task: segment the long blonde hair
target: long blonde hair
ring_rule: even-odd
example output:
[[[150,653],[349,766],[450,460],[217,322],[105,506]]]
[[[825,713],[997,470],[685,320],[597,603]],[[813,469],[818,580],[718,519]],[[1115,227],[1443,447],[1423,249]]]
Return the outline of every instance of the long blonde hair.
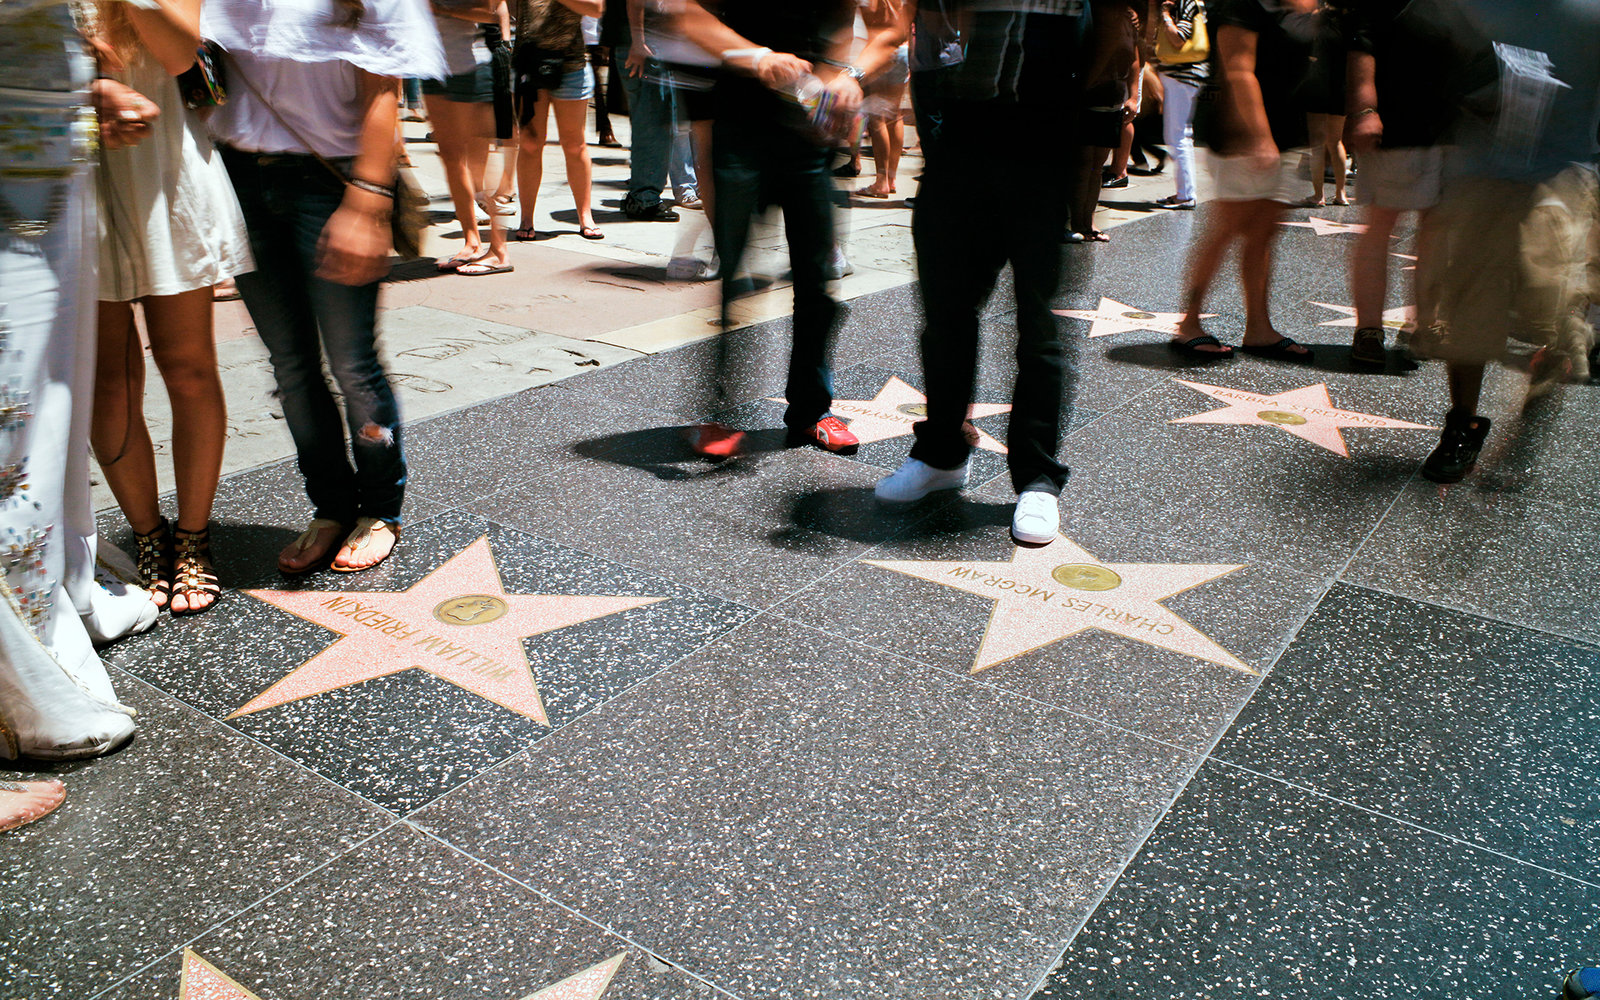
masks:
[[[95,0],[93,7],[93,22],[90,27],[92,36],[109,48],[123,64],[129,65],[142,61],[147,51],[128,14],[128,5],[118,0]]]

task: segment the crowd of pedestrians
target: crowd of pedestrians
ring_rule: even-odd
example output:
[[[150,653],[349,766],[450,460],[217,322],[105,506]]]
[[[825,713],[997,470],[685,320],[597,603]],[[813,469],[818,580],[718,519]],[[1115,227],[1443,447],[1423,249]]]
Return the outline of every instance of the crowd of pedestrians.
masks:
[[[0,427],[0,526],[6,534],[0,644],[0,757],[102,754],[133,732],[92,647],[149,627],[159,612],[204,613],[222,597],[208,534],[228,426],[212,333],[213,288],[232,280],[267,350],[313,516],[276,562],[283,574],[371,569],[400,544],[407,470],[402,417],[375,342],[380,288],[395,251],[414,239],[415,202],[401,164],[401,114],[430,124],[462,245],[435,265],[464,278],[512,273],[510,242],[532,238],[552,118],[581,239],[604,240],[591,208],[590,107],[601,143],[614,143],[609,114],[628,109],[631,168],[620,212],[628,224],[672,223],[703,211],[716,253],[673,258],[667,277],[720,280],[726,324],[756,211],[776,205],[785,225],[795,304],[784,420],[791,443],[848,454],[859,442],[832,409],[832,343],[840,312],[833,283],[850,269],[836,235],[837,176],[859,176],[864,135],[875,175],[852,194],[873,200],[911,194],[927,409],[905,462],[876,486],[884,503],[904,503],[967,483],[982,309],[1006,266],[1014,278],[1017,371],[1007,440],[1017,542],[1050,544],[1068,474],[1059,448],[1074,389],[1051,306],[1070,260],[1062,244],[1105,240],[1093,221],[1100,193],[1171,165],[1176,187],[1155,206],[1188,211],[1200,201],[1196,148],[1204,148],[1213,198],[1189,252],[1182,315],[1170,347],[1188,363],[1227,363],[1238,353],[1305,365],[1315,353],[1277,330],[1270,314],[1274,243],[1288,207],[1345,202],[1352,183],[1367,226],[1350,259],[1357,365],[1384,366],[1389,239],[1404,212],[1419,213],[1416,328],[1405,351],[1446,362],[1452,405],[1423,475],[1446,484],[1471,473],[1490,425],[1477,404],[1484,371],[1514,337],[1536,346],[1531,391],[1589,378],[1594,359],[1600,0],[1209,0],[432,0],[0,0],[5,127],[0,128],[0,272],[5,308],[0,360],[11,405]],[[171,450],[178,492],[175,522],[160,514],[154,445],[142,413],[146,375],[140,329],[179,417]],[[119,554],[97,550],[87,489],[90,447],[136,542],[125,578],[95,569]],[[1204,326],[1206,297],[1235,246],[1247,318],[1238,345]],[[38,817],[59,802],[58,786],[0,783],[0,830]],[[693,448],[711,460],[738,455],[744,435],[713,416],[689,430]],[[706,376],[707,414],[732,404],[721,364]],[[923,160],[919,177],[899,172],[909,119]],[[104,151],[91,171],[90,130],[54,128],[62,119],[87,123]],[[1032,191],[1025,210],[1003,192]]]

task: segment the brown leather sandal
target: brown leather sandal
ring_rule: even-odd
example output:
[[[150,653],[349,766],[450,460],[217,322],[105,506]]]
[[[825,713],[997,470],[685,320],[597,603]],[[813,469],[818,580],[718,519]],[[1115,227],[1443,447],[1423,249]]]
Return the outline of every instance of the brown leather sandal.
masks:
[[[215,606],[220,598],[221,590],[211,557],[209,531],[208,527],[197,532],[190,532],[179,528],[175,533],[176,556],[174,567],[173,597],[184,595],[189,606],[181,611],[174,608],[172,614],[189,614],[202,612]],[[194,607],[194,596],[209,595],[211,600],[201,607]]]
[[[152,602],[160,608],[167,608],[173,585],[175,552],[171,525],[164,516],[155,530],[147,534],[134,533],[135,549],[135,561],[139,579],[139,585],[150,593]]]

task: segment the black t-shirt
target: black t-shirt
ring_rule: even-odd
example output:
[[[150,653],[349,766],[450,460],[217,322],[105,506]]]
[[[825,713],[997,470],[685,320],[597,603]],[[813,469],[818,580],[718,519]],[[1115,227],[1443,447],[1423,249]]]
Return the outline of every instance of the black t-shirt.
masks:
[[[1029,4],[996,0],[923,0],[918,7],[914,35],[922,43],[913,63],[919,95],[941,102],[1019,106],[1049,118],[1075,113],[1086,67],[1084,53],[1090,21],[1087,2],[1067,0]]]
[[[1208,5],[1208,21],[1212,30],[1210,88],[1218,88],[1205,99],[1216,103],[1203,138],[1213,149],[1226,154],[1235,152],[1240,139],[1240,126],[1232,112],[1218,43],[1222,28],[1229,26],[1245,29],[1257,35],[1255,72],[1274,143],[1282,150],[1305,146],[1309,141],[1305,112],[1305,95],[1311,62],[1312,49],[1321,24],[1318,13],[1299,13],[1288,8],[1279,0],[1213,0]]]
[[[1425,147],[1437,144],[1450,128],[1458,113],[1460,94],[1483,81],[1471,81],[1474,60],[1463,55],[1482,57],[1489,45],[1464,18],[1453,18],[1453,4],[1422,0],[1353,0],[1347,19],[1350,48],[1374,56],[1377,109],[1383,123],[1383,148]]]
[[[727,26],[756,45],[769,48],[778,53],[792,53],[816,65],[826,60],[840,35],[851,30],[856,9],[853,0],[726,0],[719,5],[707,5]],[[753,77],[743,74],[727,73],[716,86],[717,116],[731,118],[767,115],[790,116],[798,112],[782,104],[770,90]]]

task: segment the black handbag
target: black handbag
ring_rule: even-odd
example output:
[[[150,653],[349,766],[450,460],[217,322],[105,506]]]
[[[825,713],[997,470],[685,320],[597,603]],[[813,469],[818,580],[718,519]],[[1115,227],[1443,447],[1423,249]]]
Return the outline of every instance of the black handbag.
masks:
[[[567,53],[530,44],[524,44],[514,48],[512,66],[518,92],[531,93],[538,90],[553,90],[559,87],[565,74],[565,66],[568,58]]]
[[[199,109],[223,105],[227,99],[225,75],[221,58],[221,50],[214,42],[204,41],[198,48],[195,63],[176,78],[176,83],[185,105],[188,109]]]

